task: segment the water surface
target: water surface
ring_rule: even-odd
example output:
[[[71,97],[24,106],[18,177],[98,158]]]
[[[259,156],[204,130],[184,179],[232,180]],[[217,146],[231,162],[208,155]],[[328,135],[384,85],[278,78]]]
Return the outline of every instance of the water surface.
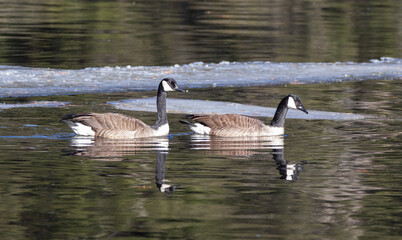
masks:
[[[399,239],[401,235],[401,117],[402,1],[312,1],[252,0],[194,1],[182,0],[166,1],[124,0],[70,1],[0,0],[0,239],[7,239],[339,239]],[[75,137],[67,126],[59,122],[61,116],[74,112],[119,112],[135,116],[150,124],[155,123],[155,110],[119,108],[109,103],[126,103],[131,99],[145,100],[155,97],[155,90],[162,77],[175,77],[187,93],[169,93],[170,105],[187,102],[179,112],[170,111],[171,134],[166,138],[113,141]],[[248,105],[241,111],[257,110],[257,117],[268,123],[271,110],[290,92],[301,97],[306,108],[316,114],[305,120],[296,115],[286,120],[286,135],[278,138],[228,139],[193,136],[186,127],[178,123],[189,104],[194,112],[198,105],[226,108],[227,104]],[[361,118],[334,118],[331,114],[339,116],[365,116]]]
[[[70,96],[34,97],[19,100],[30,101],[47,99],[71,104],[53,108],[10,108],[1,111],[0,125],[2,150],[0,156],[2,166],[0,170],[2,223],[0,227],[0,236],[5,239],[112,238],[158,239],[162,238],[227,239],[277,238],[282,239],[369,239],[373,238],[398,239],[400,235],[401,155],[400,147],[401,131],[401,102],[399,96],[402,92],[400,80],[384,80],[324,84],[235,88],[207,88],[195,89],[185,94],[175,93],[169,95],[176,98],[237,102],[246,100],[250,105],[275,106],[279,97],[292,92],[303,98],[306,109],[313,110],[373,115],[377,118],[354,120],[330,120],[286,119],[286,136],[272,139],[246,139],[198,138],[190,134],[187,128],[177,123],[182,114],[168,114],[172,129],[169,138],[128,141],[93,141],[89,139],[77,140],[67,126],[57,121],[63,114],[93,110],[98,112],[115,111],[137,116],[150,124],[155,121],[155,113],[117,110],[105,102],[131,98],[153,96],[154,92],[144,92],[89,94]],[[19,99],[3,99],[7,103],[16,103]]]
[[[0,65],[6,65],[71,69],[81,69],[87,67],[122,66],[170,66],[176,64],[186,64],[199,61],[206,62],[237,61],[241,62],[256,61],[289,62],[365,62],[385,56],[398,58],[402,57],[401,33],[402,5],[401,1],[332,1],[328,0],[310,1],[291,1],[273,0],[265,2],[258,0],[191,1],[187,0],[161,1],[133,0],[107,1],[68,1],[50,0],[45,2],[32,0],[0,0]]]

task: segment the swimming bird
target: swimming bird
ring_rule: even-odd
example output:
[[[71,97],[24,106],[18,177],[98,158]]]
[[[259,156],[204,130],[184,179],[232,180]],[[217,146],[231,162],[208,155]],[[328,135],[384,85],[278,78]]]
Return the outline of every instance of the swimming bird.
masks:
[[[227,137],[258,136],[284,135],[284,128],[285,118],[289,108],[300,110],[308,114],[308,112],[304,107],[300,98],[294,94],[290,94],[282,99],[278,106],[273,119],[269,125],[266,125],[260,120],[243,115],[235,114],[220,114],[198,115],[188,115],[187,118],[192,121],[180,120],[180,123],[187,124],[194,133],[208,135]]]
[[[157,120],[154,126],[150,126],[136,118],[122,114],[116,113],[94,113],[68,114],[60,120],[65,123],[78,135],[100,137],[111,139],[128,139],[169,135],[169,127],[166,110],[166,102],[167,92],[176,91],[184,92],[184,90],[180,89],[174,78],[164,78],[160,83],[158,88],[156,104],[157,104]]]

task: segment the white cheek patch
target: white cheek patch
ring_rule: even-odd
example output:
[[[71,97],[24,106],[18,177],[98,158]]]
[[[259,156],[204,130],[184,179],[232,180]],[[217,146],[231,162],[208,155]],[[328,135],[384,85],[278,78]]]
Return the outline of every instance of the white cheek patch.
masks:
[[[293,180],[293,176],[295,173],[296,168],[295,164],[288,164],[286,168],[286,180],[291,181]]]
[[[289,97],[288,100],[288,105],[287,103],[288,108],[297,109],[296,104],[293,98],[294,97]]]
[[[160,192],[169,192],[170,190],[171,185],[166,184],[162,184],[160,188]]]
[[[163,88],[165,92],[174,91],[176,91],[165,81],[163,81],[162,84]]]

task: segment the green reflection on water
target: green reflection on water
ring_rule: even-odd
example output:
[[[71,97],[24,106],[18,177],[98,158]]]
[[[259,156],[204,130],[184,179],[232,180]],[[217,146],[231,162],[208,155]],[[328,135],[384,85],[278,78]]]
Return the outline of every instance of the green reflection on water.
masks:
[[[206,62],[235,61],[273,61],[304,62],[308,61],[319,62],[353,61],[364,62],[386,56],[402,58],[400,41],[401,31],[401,1],[395,1],[301,1],[293,2],[277,0],[268,2],[254,1],[189,1],[185,0],[173,1],[61,1],[53,0],[39,3],[32,0],[15,1],[1,0],[0,25],[0,64],[58,68],[77,68],[113,65],[171,65],[202,61]]]

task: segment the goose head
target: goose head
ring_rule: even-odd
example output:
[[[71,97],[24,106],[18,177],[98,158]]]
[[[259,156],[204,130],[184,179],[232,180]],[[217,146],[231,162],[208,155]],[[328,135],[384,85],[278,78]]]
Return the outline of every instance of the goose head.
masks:
[[[308,112],[304,107],[302,103],[302,102],[301,98],[296,95],[292,94],[291,94],[287,96],[287,107],[293,109],[299,110],[305,112],[307,115],[308,113]]]
[[[164,78],[160,83],[159,87],[162,91],[166,92],[177,91],[184,92],[186,91],[178,87],[176,80],[172,78]]]

